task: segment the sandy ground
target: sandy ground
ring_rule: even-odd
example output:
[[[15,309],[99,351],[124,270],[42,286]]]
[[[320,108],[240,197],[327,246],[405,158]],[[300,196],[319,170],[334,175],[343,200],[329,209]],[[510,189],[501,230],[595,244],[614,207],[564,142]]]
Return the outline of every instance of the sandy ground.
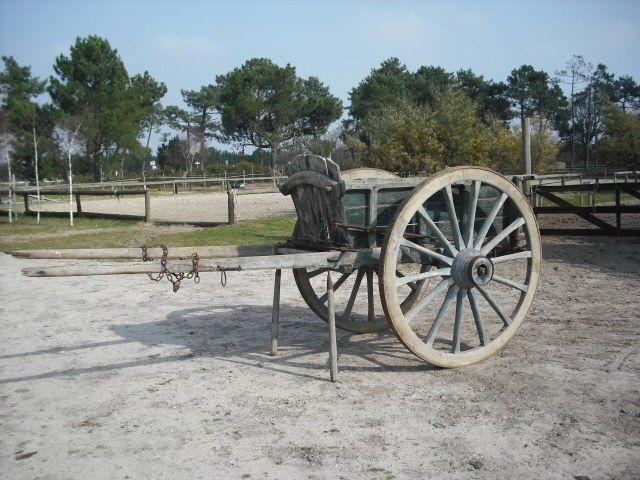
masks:
[[[504,350],[484,363],[455,370],[435,369],[415,358],[389,333],[357,336],[338,332],[340,383],[328,382],[326,327],[303,303],[288,272],[283,275],[281,353],[277,358],[268,357],[272,280],[270,272],[229,272],[229,286],[221,288],[217,274],[205,274],[199,286],[188,282],[174,295],[167,283],[152,283],[143,276],[35,279],[20,276],[21,267],[60,264],[55,261],[25,261],[0,255],[3,333],[0,348],[0,477],[13,479],[156,478],[341,478],[348,479],[487,478],[632,479],[640,476],[640,239],[545,237],[541,284],[530,317]]]
[[[227,192],[186,193],[151,195],[151,216],[153,220],[176,221],[222,222],[228,221],[227,202]],[[290,196],[284,196],[278,192],[242,194],[237,196],[236,216],[239,220],[288,215],[295,215],[295,209]],[[116,197],[81,197],[82,208],[83,212],[91,212],[127,215],[144,215],[144,196],[140,195]],[[68,211],[68,204],[63,202],[44,202],[41,210],[50,211]],[[29,207],[34,210],[38,207],[33,200]]]

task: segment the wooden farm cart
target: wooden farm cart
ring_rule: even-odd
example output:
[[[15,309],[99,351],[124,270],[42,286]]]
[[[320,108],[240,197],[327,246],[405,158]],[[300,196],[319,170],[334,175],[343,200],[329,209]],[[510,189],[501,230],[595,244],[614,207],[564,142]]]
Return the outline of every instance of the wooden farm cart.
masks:
[[[336,327],[355,333],[377,332],[391,327],[401,342],[419,358],[441,367],[457,367],[478,362],[497,352],[515,334],[531,306],[539,278],[541,249],[538,227],[530,205],[517,187],[504,177],[487,169],[472,167],[449,168],[425,179],[403,179],[382,170],[362,169],[341,172],[335,162],[318,156],[303,155],[288,164],[288,179],[279,187],[283,195],[291,195],[298,215],[292,238],[284,244],[211,247],[185,248],[143,248],[143,261],[77,266],[23,269],[27,276],[107,275],[144,273],[169,276],[176,290],[182,275],[199,281],[199,273],[268,269],[275,270],[271,355],[277,354],[281,269],[292,269],[299,292],[311,309],[329,324],[331,379],[337,376]],[[13,255],[30,258],[141,259],[141,249],[91,249],[83,250],[17,251]]]

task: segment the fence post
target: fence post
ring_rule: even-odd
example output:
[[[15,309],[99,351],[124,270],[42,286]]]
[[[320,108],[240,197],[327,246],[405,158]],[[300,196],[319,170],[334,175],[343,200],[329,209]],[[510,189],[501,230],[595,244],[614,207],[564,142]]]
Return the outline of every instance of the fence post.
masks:
[[[23,195],[24,203],[24,210],[27,215],[30,211],[29,206],[29,194],[25,192]]]
[[[75,195],[76,199],[76,206],[77,214],[81,214],[82,212],[81,203],[80,194],[76,193]]]
[[[616,229],[619,230],[621,229],[621,225],[620,198],[620,188],[616,185],[615,193],[616,215]]]
[[[144,221],[149,224],[151,217],[151,210],[150,197],[149,190],[146,190],[144,196],[145,194],[145,216]]]
[[[177,194],[178,192],[178,184],[177,182],[173,182],[173,194]]]
[[[227,191],[228,201],[228,225],[233,225],[237,223],[235,212],[235,198],[236,194],[235,189],[231,189]]]

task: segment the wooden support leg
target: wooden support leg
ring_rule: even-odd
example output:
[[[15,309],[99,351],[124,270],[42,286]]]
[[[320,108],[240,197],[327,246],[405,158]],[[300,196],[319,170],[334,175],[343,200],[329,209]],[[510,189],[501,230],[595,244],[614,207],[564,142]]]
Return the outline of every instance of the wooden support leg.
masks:
[[[272,313],[271,340],[271,345],[270,356],[276,356],[277,354],[278,343],[279,321],[280,299],[281,270],[277,269],[275,273],[274,289],[274,293]]]
[[[332,382],[337,382],[337,347],[335,323],[334,291],[333,283],[331,279],[330,272],[328,272],[327,275],[328,320],[329,334],[329,349],[330,371],[330,378]]]

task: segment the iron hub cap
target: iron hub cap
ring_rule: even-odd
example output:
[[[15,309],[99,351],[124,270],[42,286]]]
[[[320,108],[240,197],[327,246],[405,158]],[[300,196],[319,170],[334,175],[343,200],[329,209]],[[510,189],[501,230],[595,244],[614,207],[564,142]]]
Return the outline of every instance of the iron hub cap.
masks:
[[[493,276],[494,267],[490,259],[482,255],[479,250],[468,248],[460,251],[456,256],[453,261],[451,270],[453,278],[458,286],[465,289],[486,285],[490,282]]]

